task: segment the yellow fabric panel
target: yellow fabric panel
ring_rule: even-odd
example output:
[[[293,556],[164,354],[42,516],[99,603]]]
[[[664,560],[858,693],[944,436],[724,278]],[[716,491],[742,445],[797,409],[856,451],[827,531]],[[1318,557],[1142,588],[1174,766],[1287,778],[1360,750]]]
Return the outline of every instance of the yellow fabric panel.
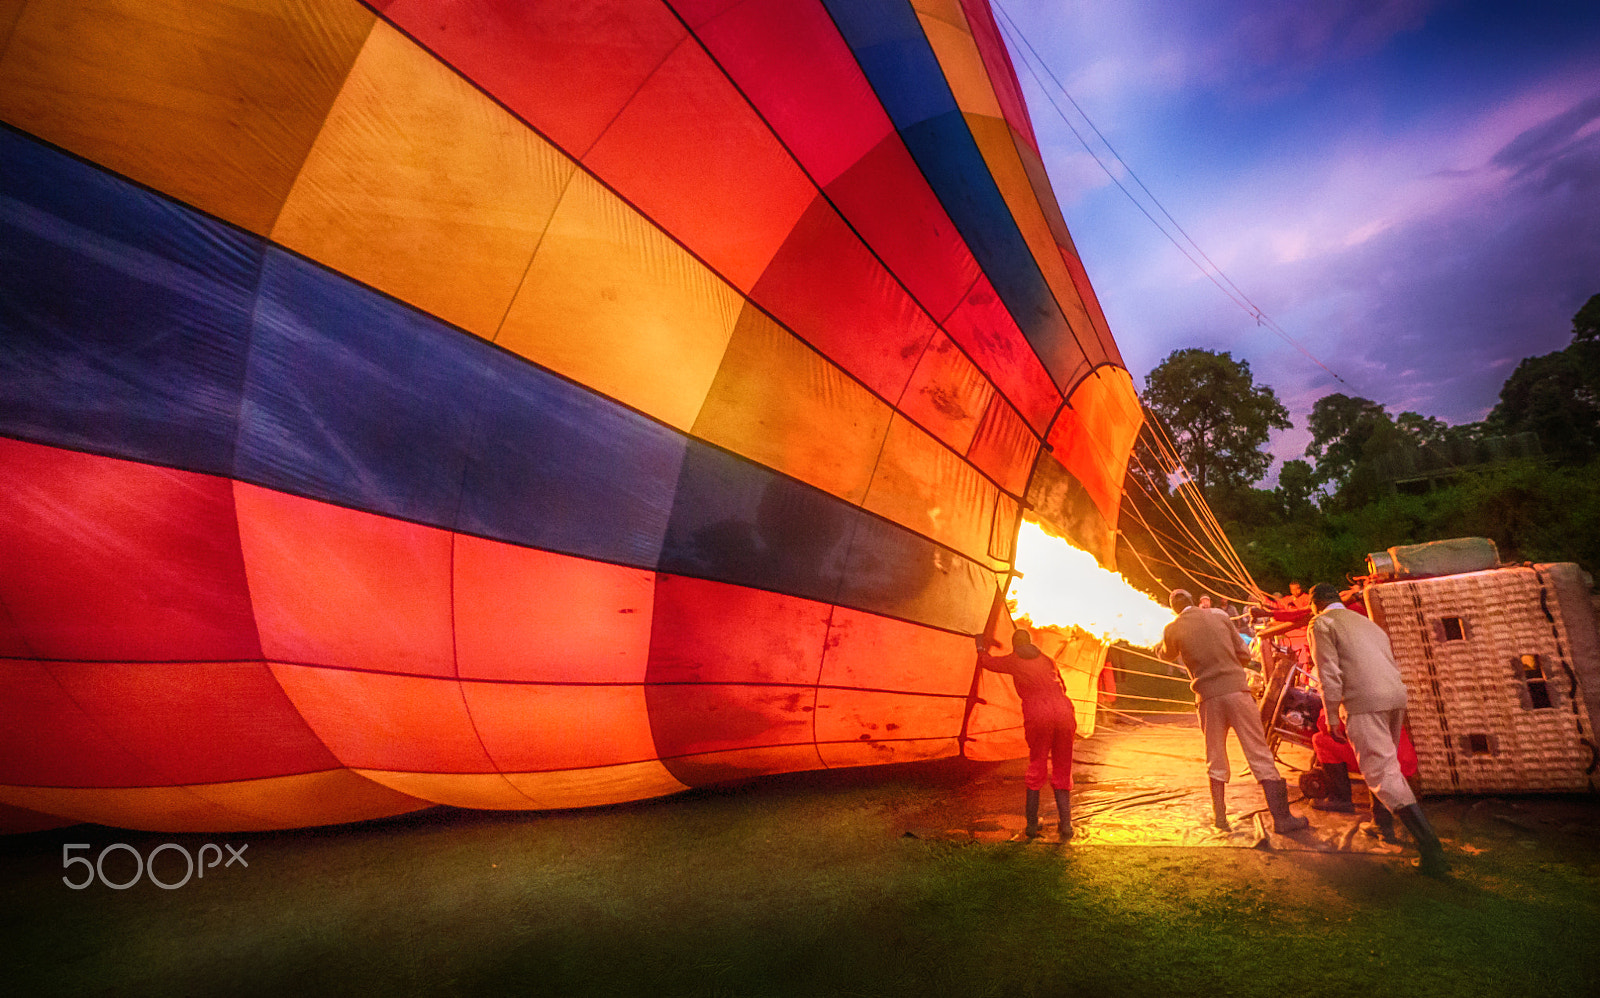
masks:
[[[267,234],[371,26],[375,15],[352,0],[32,0],[19,18],[0,65],[0,118],[48,141],[259,234]]]
[[[829,361],[752,305],[742,313],[693,430],[694,435],[856,504],[864,499],[893,411],[889,406]]]
[[[832,611],[819,684],[825,686],[891,689],[925,693],[968,694],[976,663],[976,652],[971,638],[843,607],[836,607]]]
[[[490,340],[511,302],[540,237],[576,164],[391,26],[381,21],[370,35],[302,169],[271,233],[275,241]]]
[[[651,760],[622,765],[550,772],[508,773],[505,777],[531,800],[536,809],[549,809],[587,807],[626,802],[668,795],[689,788],[670,774],[660,761]]]
[[[918,1],[918,18],[960,109],[965,113],[1001,118],[1003,113],[996,97],[985,66],[957,2],[926,3]],[[940,8],[937,12],[922,9],[927,7]]]
[[[1091,321],[1065,264],[1040,204],[1043,195],[1035,190],[1019,155],[1009,126],[1002,118],[968,113],[963,116],[1024,238],[1054,293],[1064,315],[1094,362],[1100,353]]]
[[[231,831],[261,831],[382,818],[430,807],[432,803],[376,784],[344,769],[269,778],[187,786],[108,788],[0,787],[0,801],[46,813],[115,827],[180,832]]]
[[[995,389],[973,362],[940,329],[930,340],[897,407],[959,453],[967,453]]]
[[[587,174],[579,172],[566,189],[495,343],[684,431],[690,429],[710,387],[745,299],[677,244]]]
[[[435,803],[465,808],[505,810],[531,810],[535,805],[500,773],[485,774],[425,773],[356,769],[356,773],[372,781],[417,798]]]
[[[822,743],[818,745],[818,752],[827,768],[835,768],[915,762],[954,757],[960,754],[959,740],[953,737],[889,742]]]
[[[430,807],[432,803],[399,792],[366,779],[346,768],[261,779],[189,786],[193,792],[232,811],[259,819],[256,829],[278,829],[342,823],[391,816]]]
[[[929,538],[946,545],[987,565],[994,562],[988,556],[991,522],[997,488],[966,461],[898,414],[891,424],[864,507]]]

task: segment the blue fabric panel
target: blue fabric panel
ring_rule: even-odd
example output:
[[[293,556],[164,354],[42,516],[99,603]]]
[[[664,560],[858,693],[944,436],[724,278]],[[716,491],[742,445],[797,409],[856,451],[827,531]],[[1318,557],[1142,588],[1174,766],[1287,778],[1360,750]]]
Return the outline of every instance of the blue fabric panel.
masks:
[[[489,351],[493,380],[485,386],[465,481],[466,487],[457,530],[523,545],[638,567],[654,568],[661,551],[688,439],[677,432],[500,351]]]
[[[251,311],[262,252],[260,242],[11,131],[0,127],[0,434],[73,449],[106,453],[197,471],[225,469],[231,465]]]
[[[832,603],[840,587],[842,570],[851,532],[864,514],[843,501],[753,463],[692,440],[682,470],[659,567],[661,571],[754,587]]]
[[[862,514],[852,540],[844,572],[844,585],[835,602],[866,611],[959,632],[976,633],[985,626],[996,589],[996,576],[972,561],[895,524]]]
[[[443,526],[453,523],[460,495],[473,414],[489,375],[488,348],[422,314],[274,248],[263,268],[233,477],[363,510]]]
[[[897,128],[902,131],[923,120],[958,110],[958,106],[909,0],[822,0]]]

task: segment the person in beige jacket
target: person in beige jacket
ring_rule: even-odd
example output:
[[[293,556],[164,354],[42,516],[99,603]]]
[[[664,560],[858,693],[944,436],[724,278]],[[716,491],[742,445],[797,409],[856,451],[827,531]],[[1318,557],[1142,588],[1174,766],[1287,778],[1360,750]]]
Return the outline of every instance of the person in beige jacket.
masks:
[[[1350,742],[1374,799],[1400,818],[1417,843],[1421,853],[1420,870],[1429,875],[1440,875],[1449,869],[1440,843],[1401,771],[1398,750],[1408,697],[1385,630],[1366,617],[1343,607],[1337,587],[1322,582],[1313,588],[1312,597],[1316,612],[1308,630],[1309,648],[1321,688],[1326,721],[1332,737]]]
[[[1231,770],[1226,747],[1227,733],[1232,730],[1256,779],[1261,783],[1263,794],[1274,821],[1274,831],[1281,834],[1304,830],[1310,823],[1290,810],[1286,782],[1276,767],[1244,668],[1252,660],[1242,638],[1225,614],[1199,608],[1190,593],[1181,589],[1171,592],[1168,603],[1177,616],[1164,630],[1162,645],[1166,658],[1176,657],[1191,675],[1201,730],[1204,738],[1216,828],[1228,831],[1225,793]]]

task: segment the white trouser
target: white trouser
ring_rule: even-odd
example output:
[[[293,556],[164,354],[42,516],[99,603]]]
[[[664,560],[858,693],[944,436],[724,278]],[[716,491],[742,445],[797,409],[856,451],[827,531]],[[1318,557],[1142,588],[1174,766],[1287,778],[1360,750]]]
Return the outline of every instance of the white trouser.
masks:
[[[1198,713],[1205,744],[1209,778],[1226,783],[1231,775],[1226,745],[1227,732],[1231,728],[1237,737],[1253,776],[1259,781],[1277,780],[1282,778],[1276,766],[1267,743],[1257,703],[1249,692],[1240,691],[1207,698],[1198,704]]]
[[[1402,772],[1397,751],[1405,715],[1404,707],[1386,711],[1349,714],[1346,721],[1346,732],[1357,757],[1360,769],[1370,792],[1392,812],[1417,801]]]

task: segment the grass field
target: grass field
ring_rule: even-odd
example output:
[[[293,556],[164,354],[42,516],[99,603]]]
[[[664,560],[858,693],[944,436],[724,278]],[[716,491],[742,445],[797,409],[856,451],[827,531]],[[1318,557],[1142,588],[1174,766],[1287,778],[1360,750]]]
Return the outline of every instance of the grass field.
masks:
[[[0,840],[0,901],[8,994],[160,994],[917,995],[1225,995],[1586,996],[1600,994],[1600,807],[1592,798],[1514,803],[1514,820],[1463,800],[1429,804],[1458,868],[1448,881],[1419,877],[1401,857],[1239,849],[1031,845],[905,836],[937,803],[993,778],[994,766],[957,763],[790,776],[630,806],[557,814],[478,813],[439,809],[385,822],[284,833],[206,836],[136,833],[83,825]],[[145,856],[166,841],[196,850],[205,842],[247,843],[248,866],[219,867],[173,891],[142,881],[125,890],[63,885],[62,843],[128,844]],[[132,857],[114,850],[104,868],[114,882],[132,875]],[[156,862],[166,882],[181,880],[184,863],[171,849]]]

